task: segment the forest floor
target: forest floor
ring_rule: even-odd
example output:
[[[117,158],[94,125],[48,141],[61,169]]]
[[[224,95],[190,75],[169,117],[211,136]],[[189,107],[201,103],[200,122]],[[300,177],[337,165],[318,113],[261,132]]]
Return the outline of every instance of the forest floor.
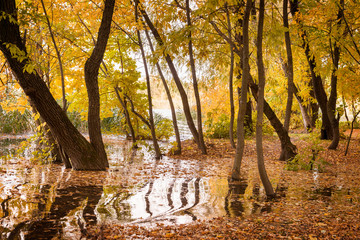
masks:
[[[156,224],[151,226],[131,224],[120,225],[110,224],[91,226],[87,229],[87,239],[360,239],[360,133],[358,129],[353,135],[348,155],[344,156],[346,140],[342,139],[337,150],[327,150],[326,147],[331,143],[327,141],[309,140],[304,134],[292,134],[292,141],[298,147],[299,157],[298,162],[290,165],[277,160],[280,153],[280,148],[278,140],[275,136],[267,136],[264,141],[264,154],[267,171],[277,195],[275,199],[265,199],[264,194],[250,197],[246,200],[252,202],[253,206],[260,206],[261,211],[236,217],[226,216],[203,220],[199,220],[189,224],[173,225]],[[207,166],[205,171],[198,171],[199,177],[208,176],[229,176],[235,152],[231,147],[227,140],[207,140],[208,152],[206,156],[199,153],[195,144],[191,141],[185,141],[183,145],[183,155],[170,157],[183,161],[200,161]],[[255,143],[254,139],[246,140],[245,154],[242,164],[242,173],[245,179],[261,184],[257,172]],[[312,165],[314,170],[309,170],[312,157],[312,149],[319,150],[319,154],[315,156],[315,161]]]

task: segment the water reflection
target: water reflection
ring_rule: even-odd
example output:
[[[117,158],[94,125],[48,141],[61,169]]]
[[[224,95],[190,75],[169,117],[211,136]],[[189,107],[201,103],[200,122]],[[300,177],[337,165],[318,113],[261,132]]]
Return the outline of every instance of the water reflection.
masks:
[[[227,178],[217,177],[199,177],[199,172],[209,171],[202,161],[185,161],[165,158],[156,161],[145,147],[137,150],[131,149],[131,143],[121,138],[114,137],[107,142],[110,161],[110,168],[108,172],[75,172],[56,165],[45,165],[26,168],[22,165],[5,163],[1,164],[0,183],[0,239],[48,239],[55,238],[80,239],[85,233],[87,225],[108,223],[133,224],[163,223],[168,224],[188,223],[195,220],[223,216],[238,216],[272,210],[265,205],[254,200],[264,196],[258,184],[249,184],[247,180],[236,182],[229,182]]]

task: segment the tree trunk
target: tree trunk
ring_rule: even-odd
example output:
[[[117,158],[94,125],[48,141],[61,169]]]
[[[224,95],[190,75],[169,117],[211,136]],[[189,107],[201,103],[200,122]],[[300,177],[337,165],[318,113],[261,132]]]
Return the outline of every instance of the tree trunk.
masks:
[[[241,98],[239,106],[238,116],[237,123],[237,136],[238,140],[237,141],[236,152],[233,165],[231,178],[234,180],[240,180],[240,171],[241,165],[244,149],[245,143],[245,139],[244,122],[246,109],[247,97],[247,92],[248,84],[250,77],[249,52],[249,20],[251,9],[252,4],[252,0],[247,0],[245,10],[243,21],[243,69],[241,93]]]
[[[43,0],[41,0],[41,2],[46,19],[52,41],[55,49],[59,64],[60,74],[61,78],[62,96],[63,109],[66,113],[67,106],[66,106],[67,104],[65,92],[65,81],[63,67],[60,51],[58,49],[54,36],[51,26],[49,18],[46,11],[45,5]]]
[[[124,110],[124,113],[126,121],[130,130],[131,135],[134,148],[135,147],[137,147],[136,142],[136,137],[134,129],[132,125],[128,109],[127,110],[126,104],[122,99],[119,92],[120,92],[120,89],[118,87],[114,87],[115,92],[118,99]]]
[[[250,95],[248,99],[248,100],[246,104],[246,109],[244,123],[245,130],[246,135],[252,135],[254,131],[253,127],[252,114],[252,103]],[[249,89],[246,91],[250,94]]]
[[[319,107],[318,103],[311,101],[309,107],[308,106],[308,111],[310,115],[311,119],[311,123],[314,128],[316,125],[316,121],[318,120],[319,114]],[[310,96],[314,99],[316,99],[315,94],[313,88],[310,88]],[[310,83],[309,81],[309,85],[312,85],[311,81]]]
[[[199,92],[198,87],[198,83],[196,73],[195,63],[193,51],[191,27],[192,26],[190,12],[189,0],[186,0],[186,6],[187,26],[189,27],[188,40],[188,48],[189,52],[190,64],[192,76],[194,92],[195,96],[197,113],[197,121],[199,141],[199,147],[203,154],[207,154],[206,147],[204,141],[202,123],[202,117],[201,104]]]
[[[201,145],[199,139],[199,135],[194,123],[193,119],[191,115],[190,108],[188,101],[187,95],[179,77],[171,57],[170,55],[165,53],[164,56],[173,77],[176,85],[179,91],[183,106],[183,110],[190,130],[193,136],[194,140],[197,144],[199,149],[201,149]],[[142,6],[140,6],[140,11],[142,15],[155,38],[157,42],[160,46],[161,46],[165,45],[160,35],[152,22],[146,12]]]
[[[288,81],[288,93],[286,109],[285,117],[284,126],[287,131],[289,131],[290,120],[291,116],[291,111],[293,99],[293,60],[292,53],[290,36],[288,18],[288,0],[283,0],[283,23],[285,30],[285,41],[287,57],[287,64],[286,62],[287,68],[286,74]]]
[[[26,70],[33,64],[27,56],[26,48],[20,36],[19,26],[10,22],[8,18],[2,18],[0,22],[0,48],[7,60],[21,87],[27,96],[31,99],[40,115],[45,121],[56,139],[70,158],[73,169],[78,170],[104,170],[107,168],[100,159],[94,148],[80,133],[73,125],[67,117],[65,113],[57,103],[51,94],[44,82],[36,72]],[[4,12],[17,20],[17,12],[15,0],[0,1],[0,12]],[[25,55],[25,59],[21,62],[16,56],[13,57],[7,44],[11,44],[10,48],[22,51]]]
[[[332,128],[333,132],[333,138],[331,143],[328,149],[336,149],[339,143],[340,138],[339,125],[339,117],[336,117],[336,112],[337,90],[337,79],[338,81],[337,71],[339,66],[340,54],[340,48],[339,44],[337,40],[335,40],[333,52],[332,53],[333,67],[331,75],[331,90],[327,106],[327,111]],[[337,18],[337,22],[336,27],[339,29],[342,23],[344,6],[344,0],[340,0],[339,8]],[[331,46],[331,39],[330,41],[330,48]]]
[[[321,139],[333,139],[333,132],[332,128],[327,111],[327,98],[326,93],[324,89],[321,76],[315,72],[316,66],[315,56],[312,55],[310,51],[310,47],[308,43],[307,34],[303,29],[301,35],[302,43],[301,47],[304,49],[306,58],[309,65],[309,68],[311,73],[312,83],[316,98],[319,104],[320,108],[322,112],[322,120]],[[298,4],[298,0],[290,1],[291,11],[292,16],[294,17],[297,22],[301,25],[301,20],[296,16],[299,12]]]
[[[177,145],[175,151],[172,153],[175,155],[180,155],[181,153],[181,142],[179,130],[176,117],[176,113],[174,105],[171,94],[169,88],[162,71],[159,63],[157,61],[156,66],[156,67],[160,76],[162,83],[166,92],[170,107],[171,111],[173,125],[175,134],[176,140]],[[147,30],[145,30],[146,36],[149,43],[150,48],[152,52],[153,54],[154,52],[154,50],[153,45],[151,39]]]
[[[229,86],[230,106],[230,118],[229,135],[230,143],[233,148],[236,148],[233,131],[235,115],[235,110],[233,92],[234,92],[233,87],[233,82],[234,62],[234,52],[232,46],[230,46],[230,53],[231,53],[230,57],[230,61],[229,80]],[[228,36],[231,40],[231,24],[229,10],[226,2],[226,12],[228,27]]]
[[[149,119],[150,129],[155,151],[155,158],[160,160],[161,156],[161,152],[156,137],[155,126],[153,118],[152,96],[151,93],[150,76],[148,71],[146,58],[141,38],[140,32],[141,31],[137,30],[137,34],[142,57],[145,71],[148,98],[149,110]]]
[[[85,74],[85,79],[88,95],[89,106],[88,111],[88,129],[89,133],[90,141],[99,155],[100,159],[106,167],[109,167],[106,154],[104,146],[102,139],[100,121],[100,99],[98,81],[98,76],[100,65],[102,61],[105,51],[110,32],[111,25],[113,12],[114,10],[115,0],[105,0],[105,6],[101,23],[98,34],[98,38],[92,53],[90,57],[86,61],[84,70]]]
[[[264,100],[264,112],[271,124],[275,130],[280,140],[281,144],[281,153],[279,159],[279,160],[283,161],[287,161],[293,159],[296,155],[297,153],[297,149],[295,145],[293,145],[287,131],[286,130],[283,125],[274,112],[268,103]],[[250,83],[249,83],[252,94],[256,101],[258,101],[258,87],[252,79],[250,79]]]
[[[282,153],[279,160],[289,160],[293,158],[297,154],[297,150],[296,146],[292,144],[288,133],[267,102],[265,100],[264,105],[264,112],[273,127],[277,133],[280,141],[282,149]],[[230,39],[220,31],[214,23],[215,22],[210,22],[213,26],[216,31],[234,48],[234,52],[239,56],[240,60],[240,64],[242,64],[244,60],[243,61],[242,47],[244,46],[243,41],[243,37],[241,33],[237,33],[235,37],[236,44],[237,42],[238,48],[232,39]],[[258,87],[255,83],[250,76],[250,81],[249,85],[254,98],[257,102],[257,95]],[[242,6],[240,1],[238,8],[241,11]],[[239,18],[238,22],[243,22],[242,18]],[[241,76],[241,73],[238,75]]]
[[[258,71],[259,87],[258,91],[257,112],[256,135],[256,141],[257,159],[259,174],[265,190],[267,196],[273,197],[275,194],[272,186],[267,175],[265,166],[264,161],[263,151],[262,134],[263,112],[264,108],[264,99],[265,77],[265,72],[262,55],[262,38],[263,34],[264,14],[264,0],[260,0],[259,18],[257,40],[257,59]]]

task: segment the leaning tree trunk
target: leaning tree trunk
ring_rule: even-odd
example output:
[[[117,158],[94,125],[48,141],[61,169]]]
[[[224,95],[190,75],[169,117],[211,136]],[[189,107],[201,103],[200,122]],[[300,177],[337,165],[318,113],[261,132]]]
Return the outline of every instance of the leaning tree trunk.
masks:
[[[48,125],[52,133],[56,139],[70,158],[73,169],[78,170],[105,170],[106,166],[100,159],[94,148],[80,133],[74,126],[67,117],[65,113],[57,103],[51,94],[45,83],[35,71],[31,71],[32,62],[27,55],[26,48],[21,38],[20,33],[19,26],[10,21],[9,17],[0,19],[0,49],[3,53],[9,64],[21,87],[25,93],[32,101],[40,115]],[[17,12],[15,0],[0,1],[0,12],[3,12],[17,21]],[[15,50],[24,56],[21,62],[17,56],[13,56],[10,50]]]
[[[267,175],[264,160],[263,152],[262,135],[263,112],[264,108],[264,99],[265,77],[265,70],[263,61],[262,50],[263,25],[264,23],[264,0],[260,0],[259,18],[257,40],[256,44],[257,46],[257,58],[258,72],[259,86],[258,93],[257,112],[256,135],[256,145],[258,164],[259,175],[264,186],[265,191],[267,196],[273,197],[275,194],[272,186]]]
[[[287,131],[268,103],[264,100],[264,112],[266,116],[275,130],[280,140],[281,144],[281,153],[279,159],[279,160],[283,161],[287,161],[292,159],[296,156],[297,152],[297,149],[295,145],[293,145]],[[252,79],[250,79],[250,83],[249,83],[252,94],[256,101],[258,100],[258,87]]]
[[[236,152],[233,165],[231,178],[234,180],[240,180],[240,171],[243,154],[244,150],[245,142],[245,137],[244,124],[246,108],[248,83],[250,78],[249,52],[249,20],[251,9],[252,4],[252,0],[247,0],[245,10],[243,21],[243,73],[242,78],[241,97],[238,114],[237,125],[237,137],[238,139],[236,148]]]
[[[201,145],[199,139],[199,135],[194,123],[193,119],[191,115],[190,108],[188,100],[187,95],[179,77],[176,69],[172,59],[170,55],[165,53],[164,56],[174,80],[177,87],[179,91],[183,106],[183,110],[190,130],[193,136],[194,140],[197,144],[199,149],[201,149]],[[140,7],[140,11],[145,21],[155,38],[157,42],[160,46],[164,46],[164,43],[159,33],[150,19],[145,10],[142,6],[138,6]]]
[[[98,81],[98,76],[100,65],[102,61],[105,51],[110,32],[111,25],[114,8],[115,4],[115,0],[106,0],[102,18],[98,34],[98,38],[92,53],[90,57],[86,61],[84,70],[85,74],[85,79],[88,95],[89,106],[88,111],[88,128],[90,140],[91,144],[93,145],[99,156],[104,165],[108,167],[108,163],[106,154],[103,142],[101,133],[100,116],[100,99]]]
[[[176,113],[172,97],[170,91],[170,90],[164,76],[159,63],[158,61],[156,64],[156,67],[160,76],[160,78],[164,87],[165,91],[166,92],[170,107],[172,116],[172,119],[175,135],[177,145],[173,153],[175,155],[180,155],[181,153],[181,141],[180,134],[177,122]],[[153,45],[151,39],[147,30],[145,30],[146,36],[149,43],[150,48],[152,52],[153,54],[154,52],[154,50]]]
[[[327,96],[323,85],[321,76],[315,72],[316,66],[315,56],[311,53],[309,44],[308,43],[308,39],[307,34],[305,30],[301,29],[302,31],[300,36],[302,41],[301,47],[304,49],[306,58],[309,65],[309,68],[311,73],[312,83],[315,94],[316,99],[319,104],[322,114],[322,120],[321,139],[333,139],[333,132],[330,120],[327,111]],[[290,7],[292,16],[294,17],[298,24],[302,25],[301,21],[297,15],[299,14],[298,0],[290,1]]]
[[[192,25],[191,21],[190,12],[189,0],[186,0],[186,8],[187,26],[189,27],[188,40],[188,48],[189,52],[190,64],[192,76],[194,92],[195,96],[197,113],[197,119],[199,142],[200,149],[204,155],[207,153],[203,135],[202,120],[201,102],[198,87],[198,83],[196,73],[195,65],[195,61],[193,51],[192,36],[191,29]]]
[[[125,102],[121,97],[119,91],[120,93],[120,88],[118,87],[114,87],[115,92],[118,99],[124,110],[124,113],[127,124],[130,130],[131,135],[133,144],[133,147],[137,148],[136,141],[136,137],[134,129],[132,125],[130,115]]]
[[[145,71],[148,98],[149,110],[149,119],[150,129],[155,151],[155,156],[156,160],[161,158],[161,153],[156,136],[155,127],[153,116],[152,96],[151,93],[150,76],[148,71],[146,58],[141,38],[140,32],[141,31],[137,30],[137,34],[142,57]]]
[[[65,92],[65,79],[64,74],[62,61],[60,52],[58,49],[53,32],[51,26],[49,18],[46,11],[45,5],[43,0],[41,0],[41,2],[47,23],[50,35],[55,49],[56,55],[58,59],[60,73],[61,79],[62,97],[63,109],[66,113],[67,106],[66,106],[67,104]]]
[[[339,117],[336,117],[335,112],[336,112],[337,90],[337,82],[338,78],[337,73],[339,65],[340,55],[340,48],[339,44],[337,40],[335,40],[332,56],[333,63],[333,67],[331,75],[331,90],[327,106],[327,111],[332,128],[333,132],[333,138],[331,143],[329,147],[327,148],[332,149],[336,149],[339,143],[340,138],[339,125]],[[341,26],[343,17],[344,1],[345,0],[340,0],[339,11],[338,9],[337,20],[337,28],[338,30]],[[330,42],[331,44],[331,39]]]

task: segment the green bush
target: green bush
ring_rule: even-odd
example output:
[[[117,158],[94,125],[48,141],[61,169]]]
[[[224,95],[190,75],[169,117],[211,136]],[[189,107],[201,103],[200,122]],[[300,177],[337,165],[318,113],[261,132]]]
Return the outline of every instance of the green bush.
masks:
[[[204,124],[205,126],[206,132],[205,130],[205,135],[210,138],[229,138],[230,120],[229,116],[224,114],[223,114],[215,121],[213,117],[208,117]],[[233,133],[235,137],[236,135],[236,123],[234,123]]]
[[[33,122],[29,120],[33,117],[31,117],[31,113],[27,110],[24,111],[24,113],[20,113],[18,110],[6,112],[0,107],[0,131],[1,133],[10,134],[21,134],[27,132],[31,130],[31,122]]]
[[[287,163],[285,168],[290,171],[307,170],[314,170],[320,172],[324,172],[326,165],[330,165],[318,154],[325,149],[320,145],[321,141],[319,137],[320,131],[321,122],[317,120],[316,128],[314,128],[312,132],[308,135],[306,140],[311,144],[303,150],[295,156],[296,157]]]

